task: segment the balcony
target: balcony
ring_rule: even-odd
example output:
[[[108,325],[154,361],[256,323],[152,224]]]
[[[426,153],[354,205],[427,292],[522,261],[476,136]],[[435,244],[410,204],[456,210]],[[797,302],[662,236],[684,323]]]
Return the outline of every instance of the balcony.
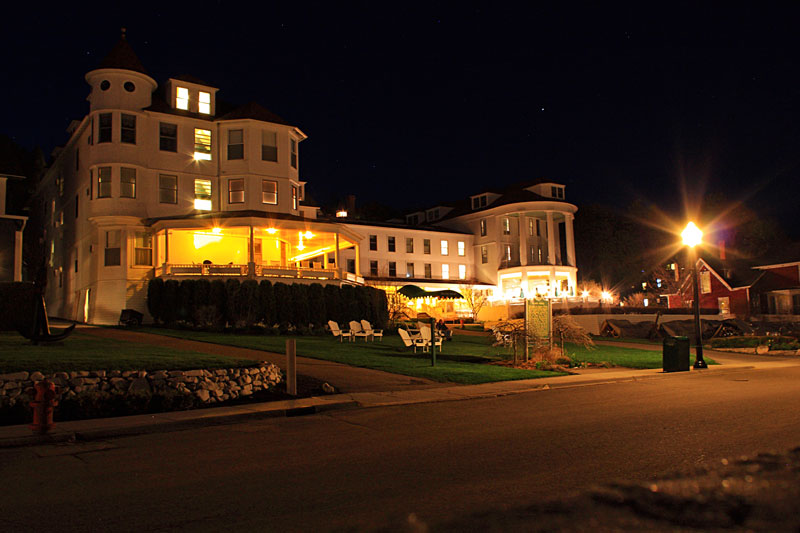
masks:
[[[363,283],[363,279],[347,272],[340,274],[337,268],[324,268],[321,263],[302,263],[298,266],[281,265],[278,261],[267,264],[252,264],[252,274],[249,264],[216,264],[212,263],[196,264],[183,264],[175,263],[165,264],[155,269],[156,276],[167,278],[230,278],[228,277],[263,279],[289,279],[336,280],[341,279],[358,283]]]

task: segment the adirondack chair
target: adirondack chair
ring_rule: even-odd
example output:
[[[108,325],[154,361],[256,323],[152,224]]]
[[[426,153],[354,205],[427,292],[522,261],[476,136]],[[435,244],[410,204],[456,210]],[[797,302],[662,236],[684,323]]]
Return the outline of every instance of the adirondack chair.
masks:
[[[401,328],[397,330],[399,335],[400,335],[401,339],[406,347],[413,347],[415,353],[418,346],[424,349],[425,345],[425,341],[420,337],[412,338],[406,330]]]
[[[374,329],[371,324],[371,323],[366,320],[361,320],[360,323],[363,329],[368,335],[372,337],[373,341],[375,337],[379,337],[382,342],[383,330],[381,329]]]
[[[364,331],[360,323],[356,321],[349,321],[351,335],[356,338],[363,337],[366,343],[369,334]]]
[[[432,342],[431,337],[431,328],[428,326],[421,326],[420,330],[421,337],[424,343],[425,352],[429,350]],[[433,336],[433,344],[441,350],[442,342],[442,338],[438,336]]]
[[[347,338],[348,340],[352,340],[351,332],[346,330],[341,330],[337,322],[330,320],[329,319],[328,324],[331,331],[334,336],[339,338],[340,342],[343,342],[343,338]]]

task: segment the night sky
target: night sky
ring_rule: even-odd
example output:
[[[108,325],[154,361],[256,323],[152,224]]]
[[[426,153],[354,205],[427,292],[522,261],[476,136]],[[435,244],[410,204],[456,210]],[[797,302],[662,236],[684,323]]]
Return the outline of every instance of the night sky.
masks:
[[[567,200],[580,206],[595,202],[624,207],[637,198],[682,217],[684,197],[701,200],[708,193],[720,194],[782,221],[788,234],[800,238],[800,210],[794,193],[800,168],[799,8],[678,9],[672,4],[646,4],[647,9],[585,9],[576,3],[561,11],[528,7],[516,10],[497,2],[474,7],[395,3],[263,3],[251,8],[239,2],[138,4],[127,11],[112,7],[39,9],[4,17],[0,34],[3,57],[3,112],[0,131],[26,147],[41,146],[47,151],[66,141],[65,127],[88,112],[86,72],[94,68],[119,38],[121,25],[127,27],[128,40],[152,76],[161,84],[168,76],[191,74],[219,88],[218,98],[235,103],[256,101],[295,124],[310,137],[300,145],[300,171],[318,205],[350,193],[362,204],[373,201],[399,208],[422,207],[524,180],[544,178],[567,184]]]

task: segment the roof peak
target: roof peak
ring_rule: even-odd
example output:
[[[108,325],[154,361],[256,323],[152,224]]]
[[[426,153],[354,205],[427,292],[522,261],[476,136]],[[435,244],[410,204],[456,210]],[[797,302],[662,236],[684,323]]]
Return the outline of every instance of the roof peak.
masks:
[[[127,29],[122,26],[120,39],[100,63],[96,69],[104,69],[108,68],[128,70],[141,73],[149,76],[149,74],[130,45],[127,40]]]

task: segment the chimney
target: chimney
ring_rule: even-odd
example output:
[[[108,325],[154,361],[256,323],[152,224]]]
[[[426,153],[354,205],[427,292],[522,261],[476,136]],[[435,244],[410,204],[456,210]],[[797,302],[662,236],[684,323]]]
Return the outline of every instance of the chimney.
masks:
[[[726,260],[725,244],[725,240],[720,240],[718,244],[719,254],[719,259],[723,261]]]
[[[347,195],[345,203],[345,207],[348,212],[349,213],[353,213],[355,212],[355,208],[356,196],[351,194],[352,195]]]

